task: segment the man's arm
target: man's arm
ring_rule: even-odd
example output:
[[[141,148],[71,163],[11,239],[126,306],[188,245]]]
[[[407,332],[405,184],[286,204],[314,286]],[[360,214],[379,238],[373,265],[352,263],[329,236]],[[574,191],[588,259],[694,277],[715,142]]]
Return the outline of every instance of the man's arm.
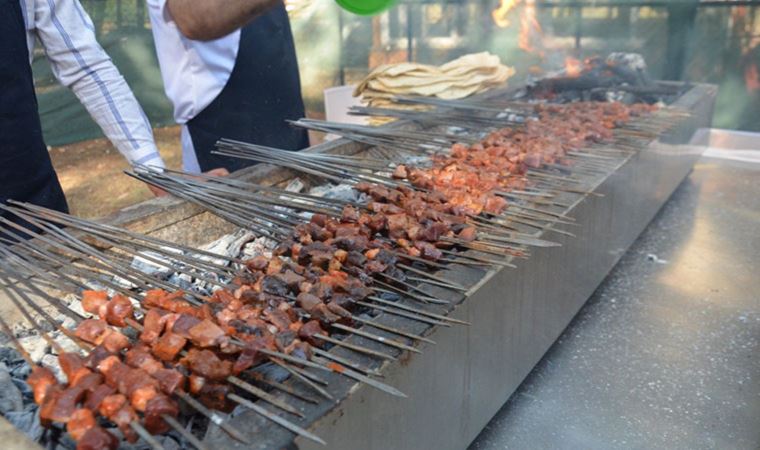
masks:
[[[216,39],[231,33],[237,29],[242,27],[275,5],[280,4],[284,0],[167,0],[166,5],[169,13],[182,34],[189,39],[206,41]]]
[[[58,80],[73,91],[110,140],[132,165],[141,164],[163,167],[164,163],[158,152],[149,123],[128,85],[101,46],[97,43],[92,22],[77,0],[38,0],[35,4],[34,20],[38,36],[50,61],[53,72]]]

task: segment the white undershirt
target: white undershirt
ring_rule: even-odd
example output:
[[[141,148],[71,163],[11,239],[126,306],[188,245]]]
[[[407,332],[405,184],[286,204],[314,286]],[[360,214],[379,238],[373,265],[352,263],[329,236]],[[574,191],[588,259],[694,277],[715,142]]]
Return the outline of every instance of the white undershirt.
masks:
[[[190,137],[185,124],[200,113],[219,95],[227,83],[234,67],[239,48],[240,30],[218,39],[210,41],[197,41],[186,38],[179,30],[166,7],[167,0],[147,0],[148,8],[160,67],[167,96],[173,104],[175,121],[182,125],[183,163],[185,170],[195,172],[199,170],[197,161]]]

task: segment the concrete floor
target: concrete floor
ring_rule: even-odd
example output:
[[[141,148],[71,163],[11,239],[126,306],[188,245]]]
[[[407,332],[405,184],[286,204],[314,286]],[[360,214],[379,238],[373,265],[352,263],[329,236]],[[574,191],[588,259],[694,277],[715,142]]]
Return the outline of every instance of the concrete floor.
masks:
[[[688,177],[515,394],[471,445],[470,450],[515,449],[703,449],[760,449],[760,164],[740,163],[703,157]]]

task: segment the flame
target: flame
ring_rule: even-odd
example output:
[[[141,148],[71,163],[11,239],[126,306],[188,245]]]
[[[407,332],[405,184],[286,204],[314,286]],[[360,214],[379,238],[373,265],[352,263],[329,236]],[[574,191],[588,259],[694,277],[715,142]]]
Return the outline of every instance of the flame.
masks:
[[[760,90],[760,70],[758,70],[758,66],[750,63],[745,70],[745,80],[748,92],[754,92]]]
[[[537,35],[539,43],[543,37],[542,29],[536,17],[536,0],[525,0],[524,3],[524,8],[520,16],[520,29],[518,37],[518,46],[523,50],[529,53],[535,53],[543,58],[544,51],[536,47],[533,42]],[[492,11],[492,17],[496,25],[502,28],[508,27],[511,23],[507,16],[524,0],[501,0],[498,8]]]
[[[535,53],[542,57],[544,56],[543,50],[535,47],[533,44],[534,37],[538,37],[539,46],[542,46],[543,32],[536,16],[536,11],[535,0],[526,0],[524,10],[520,20],[521,27],[518,39],[518,46],[523,50],[529,53]]]
[[[581,74],[583,69],[583,65],[582,61],[572,57],[565,57],[565,66],[566,76],[573,78],[577,77]]]
[[[499,7],[492,11],[492,17],[496,25],[502,28],[506,28],[510,25],[510,21],[507,17],[510,12],[519,4],[521,0],[500,0]]]

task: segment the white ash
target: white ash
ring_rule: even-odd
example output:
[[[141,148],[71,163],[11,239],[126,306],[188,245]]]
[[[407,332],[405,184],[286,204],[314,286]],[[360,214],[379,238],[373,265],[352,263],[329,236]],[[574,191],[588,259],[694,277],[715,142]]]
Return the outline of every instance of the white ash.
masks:
[[[272,251],[277,244],[275,241],[265,237],[260,237],[247,243],[239,254],[241,259],[249,259],[261,255],[265,256],[269,258],[272,256]]]
[[[55,332],[51,333],[51,336],[56,342],[60,347],[63,352],[78,353],[81,349],[77,343],[71,339],[67,337],[59,331]],[[67,326],[63,325],[68,329],[72,329],[75,327],[71,325]]]
[[[288,184],[285,188],[286,191],[291,192],[302,192],[305,186],[305,183],[299,178],[293,178]]]
[[[61,298],[66,305],[67,305],[68,309],[81,316],[87,315],[83,308],[81,303],[77,295],[69,293],[65,295]],[[63,320],[63,325],[70,327],[75,325],[74,320],[66,315]]]
[[[309,194],[314,196],[345,201],[348,202],[356,202],[363,203],[367,201],[367,196],[354,189],[352,185],[344,183],[339,184],[324,184],[313,187],[309,190]]]
[[[611,90],[606,92],[605,93],[605,100],[608,102],[619,102],[629,104],[634,102],[636,98],[633,94],[623,91],[617,91]]]
[[[47,341],[41,338],[39,334],[35,333],[35,334],[19,339],[18,340],[21,345],[29,354],[34,361],[41,361],[43,357],[51,351],[51,348]]]
[[[60,366],[59,361],[57,356],[52,354],[46,354],[41,358],[40,364],[44,367],[50,370],[56,377],[60,383],[66,383],[67,379]]]
[[[151,251],[145,251],[140,253],[143,255],[134,257],[131,263],[132,268],[142,273],[152,276],[163,278],[169,275],[173,271],[164,264],[160,264],[155,261],[169,262],[161,254]],[[173,249],[171,249],[164,247],[165,251],[174,253]]]
[[[402,164],[409,166],[416,167],[427,167],[431,166],[432,162],[429,156],[413,155],[402,158]]]
[[[195,279],[187,274],[176,272],[172,273],[166,281],[171,284],[175,286],[181,290],[188,291],[204,291],[205,281],[197,281],[201,286],[196,287],[194,284],[196,281]]]
[[[641,54],[636,53],[614,52],[608,55],[606,62],[610,64],[623,66],[635,71],[641,71],[646,72],[648,68],[645,59]]]
[[[131,263],[132,268],[144,274],[167,282],[183,290],[208,294],[215,284],[206,281],[197,279],[191,275],[173,270],[172,267],[191,270],[185,263],[178,259],[167,257],[167,255],[149,251],[145,251],[134,257]],[[200,248],[202,250],[222,256],[218,258],[208,255],[182,251],[173,247],[162,247],[166,253],[181,256],[186,255],[193,258],[209,262],[217,265],[224,266],[230,262],[226,258],[236,257],[247,243],[255,239],[255,234],[243,229],[224,236]],[[115,275],[112,282],[126,289],[131,290],[137,288],[133,283]],[[205,273],[203,277],[222,282],[215,273]]]

